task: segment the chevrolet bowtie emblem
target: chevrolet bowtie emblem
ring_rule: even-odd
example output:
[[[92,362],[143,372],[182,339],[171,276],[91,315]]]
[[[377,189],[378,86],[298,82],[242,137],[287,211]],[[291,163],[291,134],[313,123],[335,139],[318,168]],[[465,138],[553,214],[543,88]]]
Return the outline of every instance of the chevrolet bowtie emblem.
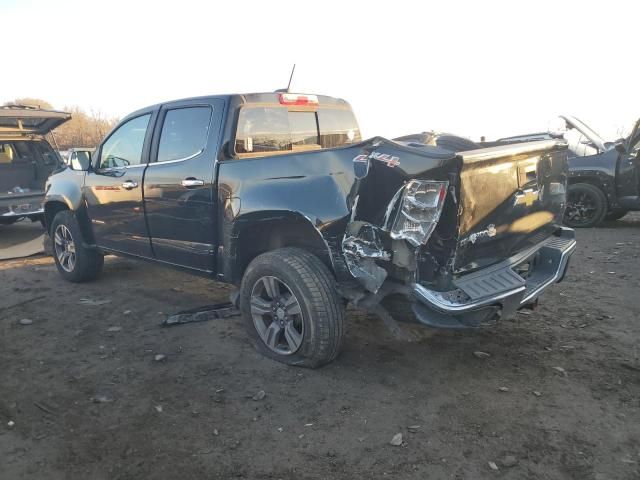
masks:
[[[533,190],[529,189],[517,194],[516,195],[516,205],[523,204],[528,207],[532,205],[539,197],[539,190]]]

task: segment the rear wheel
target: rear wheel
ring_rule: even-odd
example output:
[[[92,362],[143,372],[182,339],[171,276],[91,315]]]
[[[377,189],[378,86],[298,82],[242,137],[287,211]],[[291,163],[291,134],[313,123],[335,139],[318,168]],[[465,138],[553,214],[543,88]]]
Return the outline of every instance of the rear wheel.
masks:
[[[103,268],[104,256],[98,252],[84,246],[84,242],[77,219],[72,212],[66,210],[57,213],[52,223],[50,233],[53,245],[53,256],[59,273],[68,281],[78,283],[93,280],[99,275]]]
[[[582,183],[569,185],[567,192],[567,205],[564,216],[564,224],[573,228],[584,228],[593,227],[599,224],[603,219],[607,212],[607,202],[604,193],[598,188],[590,184]]]
[[[604,218],[609,221],[614,221],[620,219],[625,216],[628,212],[628,210],[622,209],[615,209],[608,212],[607,213]]]
[[[240,304],[248,333],[257,350],[268,357],[286,364],[314,368],[330,362],[338,355],[344,333],[343,308],[336,291],[333,277],[325,265],[315,256],[303,250],[295,248],[284,248],[261,254],[250,263],[243,278],[240,293]]]

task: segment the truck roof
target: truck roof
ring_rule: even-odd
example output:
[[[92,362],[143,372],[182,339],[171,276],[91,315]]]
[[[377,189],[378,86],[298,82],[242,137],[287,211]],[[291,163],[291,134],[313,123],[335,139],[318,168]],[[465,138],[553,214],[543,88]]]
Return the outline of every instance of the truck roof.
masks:
[[[257,103],[260,104],[277,104],[281,103],[281,95],[288,95],[302,97],[313,98],[314,104],[320,106],[349,107],[349,103],[340,98],[323,95],[296,93],[280,92],[259,92],[255,93],[247,93],[225,94],[189,97],[162,102],[139,109],[127,115],[123,119],[134,117],[164,105],[187,101],[200,100],[205,101],[211,99],[220,99],[229,100],[234,99],[243,104]]]

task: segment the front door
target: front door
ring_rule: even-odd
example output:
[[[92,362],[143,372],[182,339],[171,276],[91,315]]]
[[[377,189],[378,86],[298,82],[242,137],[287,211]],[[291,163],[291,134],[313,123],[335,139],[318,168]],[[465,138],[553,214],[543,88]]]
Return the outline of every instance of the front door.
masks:
[[[102,143],[92,164],[92,169],[87,173],[83,190],[86,199],[96,244],[106,249],[144,257],[153,257],[145,223],[142,192],[144,173],[148,160],[153,122],[156,113],[152,110],[125,121]]]
[[[162,106],[155,131],[150,162],[146,170],[144,181],[144,204],[153,251],[156,259],[172,264],[208,272],[214,271],[215,246],[216,242],[214,203],[214,168],[219,139],[224,103],[221,99],[176,101]]]

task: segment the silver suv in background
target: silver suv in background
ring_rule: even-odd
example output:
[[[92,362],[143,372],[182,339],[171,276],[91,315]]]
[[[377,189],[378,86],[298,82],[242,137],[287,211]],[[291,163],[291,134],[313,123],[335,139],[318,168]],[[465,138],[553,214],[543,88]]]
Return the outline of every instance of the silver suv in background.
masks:
[[[23,218],[28,218],[35,222],[43,218],[42,202],[44,198],[45,183],[50,174],[62,166],[61,159],[44,137],[49,132],[71,118],[71,114],[65,112],[46,110],[20,105],[0,106],[0,225],[9,225]]]

